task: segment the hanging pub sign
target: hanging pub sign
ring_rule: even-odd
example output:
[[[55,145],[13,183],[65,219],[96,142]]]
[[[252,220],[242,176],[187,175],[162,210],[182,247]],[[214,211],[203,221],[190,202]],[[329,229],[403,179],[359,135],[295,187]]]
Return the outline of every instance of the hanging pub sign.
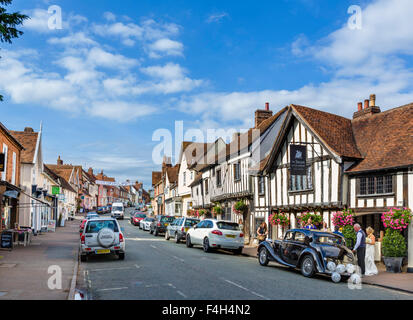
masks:
[[[4,153],[0,153],[0,172],[4,172],[5,166],[5,155]]]
[[[298,145],[290,145],[290,174],[293,175],[306,175],[306,164],[307,152],[307,148],[306,146]]]

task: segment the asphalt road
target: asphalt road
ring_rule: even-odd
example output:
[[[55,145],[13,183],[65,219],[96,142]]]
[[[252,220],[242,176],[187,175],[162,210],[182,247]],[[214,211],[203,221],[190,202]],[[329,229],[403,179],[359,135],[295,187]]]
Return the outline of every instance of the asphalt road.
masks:
[[[115,299],[128,300],[219,300],[255,300],[259,299],[272,300],[295,299],[353,299],[358,300],[403,299],[413,299],[413,295],[366,285],[362,285],[362,289],[350,289],[345,281],[336,285],[330,278],[319,276],[309,279],[302,276],[299,271],[293,270],[271,263],[266,267],[260,266],[256,258],[237,256],[231,253],[222,251],[210,253],[204,253],[201,247],[187,248],[185,243],[177,244],[172,240],[166,242],[163,236],[156,237],[131,225],[127,214],[124,221],[120,221],[126,238],[126,256],[124,261],[118,261],[116,257],[101,256],[90,258],[88,262],[81,263],[79,279],[87,290],[89,298],[97,300]]]

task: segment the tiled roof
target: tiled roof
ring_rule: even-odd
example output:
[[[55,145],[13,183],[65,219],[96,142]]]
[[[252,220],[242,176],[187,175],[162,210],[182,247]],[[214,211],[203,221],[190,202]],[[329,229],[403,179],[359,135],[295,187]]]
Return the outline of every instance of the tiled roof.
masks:
[[[157,184],[161,181],[162,177],[162,172],[152,172],[152,186],[153,186]]]
[[[189,167],[202,159],[206,155],[209,148],[212,144],[213,143],[208,143],[190,142],[185,149],[184,152],[187,163]]]
[[[72,165],[59,165],[47,164],[47,166],[60,176],[66,180],[68,183],[70,180],[70,178],[74,168],[73,167]]]
[[[39,133],[35,132],[9,131],[25,149],[21,151],[21,162],[24,163],[34,163],[34,157],[36,150],[37,142]]]
[[[264,134],[269,127],[288,109],[284,108],[278,112],[274,115],[267,119],[261,122],[257,128],[250,128],[247,132],[240,134],[236,140],[231,141],[227,149],[227,153],[231,156],[238,154],[241,151],[248,147],[257,139],[263,134]],[[254,131],[259,130],[257,135]]]
[[[44,165],[44,168],[52,172],[57,176],[58,176],[60,184],[61,184],[62,188],[66,189],[72,192],[76,193],[76,192],[71,186],[68,182],[69,181],[59,174],[59,170],[54,168],[59,167],[55,165]]]
[[[169,181],[172,184],[177,182],[178,181],[178,177],[180,165],[178,164],[173,167],[169,168],[167,168],[167,173]]]
[[[409,165],[413,165],[413,103],[366,117],[357,118],[352,121],[352,126],[356,143],[358,148],[364,159],[347,171],[350,172],[367,171],[388,168],[401,167]]]
[[[360,159],[362,157],[357,147],[353,134],[351,120],[343,117],[322,111],[298,105],[291,105],[292,109],[296,111],[310,128],[317,134],[324,144],[339,156]]]

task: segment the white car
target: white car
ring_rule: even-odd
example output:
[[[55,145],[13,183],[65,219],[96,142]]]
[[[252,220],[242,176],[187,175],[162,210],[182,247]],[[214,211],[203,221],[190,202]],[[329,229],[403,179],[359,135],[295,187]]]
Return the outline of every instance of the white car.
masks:
[[[140,228],[145,231],[150,231],[150,227],[151,225],[155,220],[154,218],[150,218],[148,217],[140,221]]]
[[[236,254],[241,254],[244,247],[244,235],[237,223],[212,219],[205,219],[187,231],[186,242],[187,247],[191,247],[194,245],[201,245],[206,253],[214,249],[225,249],[233,251]]]
[[[86,261],[88,256],[92,255],[113,254],[117,254],[120,260],[124,260],[125,256],[125,240],[119,224],[117,220],[113,218],[99,218],[101,217],[88,220],[85,224],[81,238],[80,250],[81,252],[81,260],[82,262]]]

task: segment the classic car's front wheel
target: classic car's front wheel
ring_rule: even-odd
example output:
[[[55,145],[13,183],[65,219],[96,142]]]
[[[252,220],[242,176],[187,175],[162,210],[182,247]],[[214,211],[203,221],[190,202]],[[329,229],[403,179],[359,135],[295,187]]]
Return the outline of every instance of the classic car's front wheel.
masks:
[[[268,256],[268,252],[266,248],[264,247],[262,247],[259,252],[259,263],[263,266],[267,266],[269,262]]]
[[[301,273],[306,277],[311,277],[315,274],[315,270],[314,261],[312,257],[308,255],[304,257],[301,264]]]

